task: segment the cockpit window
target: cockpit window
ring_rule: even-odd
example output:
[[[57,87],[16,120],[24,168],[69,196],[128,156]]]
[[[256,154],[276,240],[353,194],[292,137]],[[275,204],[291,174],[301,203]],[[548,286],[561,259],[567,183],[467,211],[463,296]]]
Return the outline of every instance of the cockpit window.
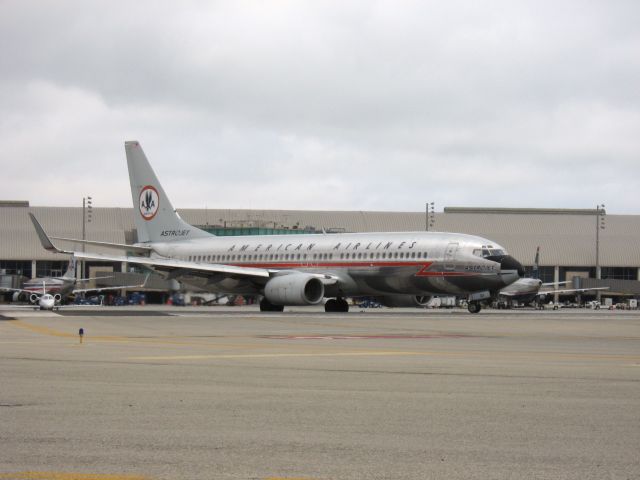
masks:
[[[500,257],[506,255],[505,251],[501,249],[495,248],[491,246],[487,246],[483,245],[481,249],[479,248],[473,250],[473,255],[484,258],[491,257],[496,257],[496,256]]]

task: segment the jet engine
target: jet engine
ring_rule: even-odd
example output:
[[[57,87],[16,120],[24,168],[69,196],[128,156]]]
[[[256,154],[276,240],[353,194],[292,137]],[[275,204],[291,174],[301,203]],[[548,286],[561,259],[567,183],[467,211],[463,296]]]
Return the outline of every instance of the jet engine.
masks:
[[[33,304],[37,303],[39,298],[39,296],[33,293],[32,293],[29,298],[30,302]]]
[[[24,293],[18,292],[14,292],[12,297],[12,301],[15,302],[22,301],[26,300],[26,295],[25,297]]]
[[[390,296],[386,296],[378,297],[377,300],[385,306],[388,307],[407,308],[408,307],[424,307],[427,305],[431,298],[430,296],[424,296],[420,295],[416,296],[412,295],[394,295]]]
[[[289,305],[293,306],[312,305],[320,303],[324,296],[324,285],[320,279],[312,275],[301,273],[292,273],[274,277],[266,283],[264,291],[265,296],[269,302],[275,305]]]
[[[59,303],[60,302],[62,297],[61,296],[60,294],[56,294],[52,297],[54,297],[54,301],[57,303]]]

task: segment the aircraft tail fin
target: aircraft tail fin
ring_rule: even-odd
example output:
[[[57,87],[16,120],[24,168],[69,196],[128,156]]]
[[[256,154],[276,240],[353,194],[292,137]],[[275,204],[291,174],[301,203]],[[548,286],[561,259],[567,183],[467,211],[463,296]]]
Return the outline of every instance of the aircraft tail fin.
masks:
[[[540,246],[538,246],[536,250],[536,252],[534,260],[533,269],[532,267],[533,278],[539,278],[539,266],[540,250]]]
[[[129,173],[134,211],[134,218],[139,242],[161,242],[208,237],[213,235],[188,224],[180,218],[163,189],[146,157],[138,141],[125,141],[125,148]]]
[[[66,271],[63,275],[62,278],[67,279],[74,279],[75,281],[76,275],[77,262],[76,257],[72,255],[69,260],[69,263]]]

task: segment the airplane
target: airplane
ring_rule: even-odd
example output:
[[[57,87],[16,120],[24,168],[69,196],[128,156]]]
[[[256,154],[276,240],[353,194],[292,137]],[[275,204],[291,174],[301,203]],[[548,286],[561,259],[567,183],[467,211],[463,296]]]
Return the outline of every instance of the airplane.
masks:
[[[479,313],[483,303],[496,297],[500,289],[516,281],[524,272],[522,265],[496,242],[473,235],[438,232],[353,233],[257,236],[218,237],[186,223],[176,212],[137,141],[126,141],[125,146],[138,242],[131,245],[48,236],[33,214],[29,214],[43,247],[52,252],[72,254],[78,258],[111,262],[126,262],[151,268],[165,277],[209,292],[248,295],[262,295],[260,311],[283,311],[284,306],[324,305],[325,312],[347,312],[349,307],[345,297],[373,296],[387,306],[421,306],[433,295],[454,295],[467,297],[470,313]],[[123,250],[126,254],[116,255],[64,250],[54,245],[52,239]]]
[[[538,309],[544,308],[543,303],[544,298],[549,295],[573,293],[581,293],[589,291],[606,290],[610,287],[605,287],[570,289],[560,289],[542,290],[542,287],[557,286],[560,284],[565,284],[570,282],[555,282],[543,283],[539,278],[520,278],[499,291],[498,297],[499,303],[497,304],[509,308],[514,304],[530,305],[533,301]],[[534,274],[539,270],[539,259],[540,247],[537,247],[533,268]]]
[[[52,298],[54,305],[58,306],[62,300],[72,294],[91,292],[97,292],[130,288],[141,288],[145,284],[135,285],[127,285],[110,287],[92,288],[75,288],[79,282],[84,282],[105,277],[86,278],[76,279],[76,273],[77,261],[75,256],[71,256],[67,269],[61,277],[40,277],[26,281],[21,288],[0,288],[0,292],[14,292],[13,301],[18,301],[25,295],[32,305],[48,306]],[[42,308],[49,311],[52,308]]]
[[[63,308],[72,308],[88,306],[88,305],[60,305],[61,296],[59,293],[53,294],[48,292],[48,287],[45,281],[41,281],[40,291],[36,292],[31,287],[29,292],[31,292],[30,301],[31,305],[12,305],[10,309],[24,309],[45,310],[54,311]],[[11,289],[2,289],[6,291]]]

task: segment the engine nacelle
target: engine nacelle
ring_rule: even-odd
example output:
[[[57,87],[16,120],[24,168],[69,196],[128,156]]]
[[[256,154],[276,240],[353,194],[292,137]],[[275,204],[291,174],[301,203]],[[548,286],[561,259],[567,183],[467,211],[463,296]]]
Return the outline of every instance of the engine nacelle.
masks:
[[[312,275],[301,273],[293,273],[277,276],[271,279],[265,284],[264,294],[268,301],[274,305],[286,305],[291,306],[314,305],[320,303],[324,296],[324,285],[320,279]]]
[[[61,296],[60,294],[56,294],[53,296],[54,298],[55,303],[59,303],[60,302],[62,297]]]
[[[18,292],[14,292],[12,296],[12,302],[17,302],[26,300],[26,295],[25,297],[24,293]]]
[[[392,295],[388,296],[378,297],[377,300],[385,306],[388,307],[404,308],[413,307],[425,307],[431,299],[431,296],[413,295]]]
[[[33,304],[37,303],[39,299],[39,296],[35,294],[31,294],[29,298],[30,302]]]

